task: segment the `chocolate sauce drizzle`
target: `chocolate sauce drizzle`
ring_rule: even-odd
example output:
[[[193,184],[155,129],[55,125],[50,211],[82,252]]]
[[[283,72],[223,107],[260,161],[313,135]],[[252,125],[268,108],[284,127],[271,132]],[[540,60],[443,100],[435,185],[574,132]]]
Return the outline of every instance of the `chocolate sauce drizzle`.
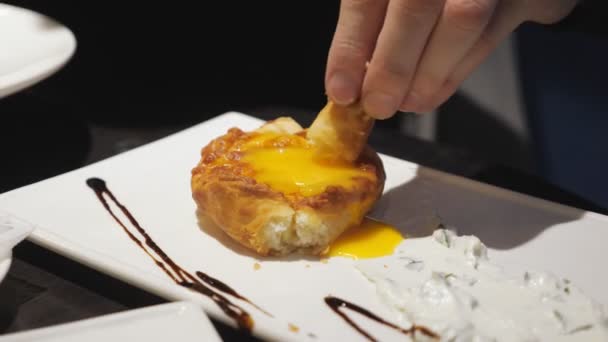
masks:
[[[347,323],[362,335],[371,341],[376,341],[376,339],[358,325],[345,314],[341,309],[347,309],[358,313],[376,322],[391,328],[401,333],[415,338],[417,332],[431,338],[439,339],[439,335],[428,328],[422,326],[414,325],[408,329],[405,329],[383,319],[366,309],[342,299],[332,296],[327,296],[325,299],[326,304]]]
[[[127,208],[120,202],[116,198],[108,188],[104,180],[97,178],[90,178],[85,182],[94,192],[105,209],[120,226],[130,239],[153,260],[155,264],[177,284],[208,297],[227,315],[233,319],[241,330],[251,332],[254,322],[250,314],[244,309],[231,301],[220,293],[221,292],[248,303],[268,316],[273,317],[270,313],[264,310],[223,282],[200,271],[196,271],[194,276],[172,260],[147,233]],[[368,310],[357,305],[336,297],[329,296],[324,299],[328,306],[354,329],[371,341],[377,340],[364,330],[347,316],[341,309],[348,309],[404,334],[414,337],[418,332],[429,337],[439,339],[438,335],[426,327],[414,325],[410,329],[405,329],[384,320]],[[136,236],[115,213],[110,206],[107,199],[114,203],[126,217],[141,237],[141,239]],[[310,339],[317,336],[309,334]]]
[[[214,278],[207,274],[200,271],[196,271],[195,273],[199,279],[211,286],[222,292],[244,301],[248,303],[257,309],[265,314],[270,317],[274,317],[274,316],[254,303],[249,300],[248,298],[244,297],[237,292],[229,286],[223,282],[215,278]]]
[[[269,313],[259,307],[224,283],[198,270],[195,277],[172,260],[154,241],[141,226],[128,209],[115,198],[112,192],[108,189],[104,180],[97,178],[90,178],[86,182],[89,187],[94,191],[97,197],[106,210],[121,227],[131,240],[151,258],[155,263],[161,269],[177,284],[210,298],[221,310],[235,321],[240,329],[250,332],[253,327],[254,322],[249,313],[241,307],[231,301],[220,293],[221,292],[247,302],[265,314],[272,317]],[[116,215],[107,201],[106,197],[118,207],[143,239],[143,241],[137,237],[126,226]]]

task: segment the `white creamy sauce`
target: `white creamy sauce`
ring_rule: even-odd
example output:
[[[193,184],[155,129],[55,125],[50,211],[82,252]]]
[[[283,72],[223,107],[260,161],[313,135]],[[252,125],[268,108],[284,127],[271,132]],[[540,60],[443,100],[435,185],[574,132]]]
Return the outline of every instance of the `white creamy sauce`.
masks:
[[[438,333],[444,341],[608,341],[608,318],[605,307],[594,302],[567,280],[558,278],[548,273],[526,272],[517,276],[510,276],[497,265],[490,262],[485,245],[475,236],[458,236],[448,229],[438,229],[429,237],[405,239],[392,256],[356,261],[356,268],[368,279],[375,284],[379,296],[395,313],[395,320],[406,327],[412,323],[425,326]]]

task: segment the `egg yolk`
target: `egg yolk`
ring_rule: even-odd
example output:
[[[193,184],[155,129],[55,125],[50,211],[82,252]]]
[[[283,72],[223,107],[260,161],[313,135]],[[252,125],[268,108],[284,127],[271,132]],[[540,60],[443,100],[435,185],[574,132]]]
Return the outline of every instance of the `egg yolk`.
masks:
[[[362,170],[358,169],[355,165],[340,161],[319,160],[315,155],[314,147],[303,143],[292,137],[293,142],[286,147],[264,146],[268,138],[262,137],[253,140],[243,148],[244,155],[241,160],[251,165],[255,173],[254,177],[257,182],[263,183],[278,191],[287,194],[297,193],[306,196],[313,196],[323,193],[328,186],[340,186],[348,189],[356,184],[355,179],[359,177],[370,178],[374,176]]]
[[[404,239],[400,232],[394,227],[380,221],[369,218],[365,218],[361,224],[346,231],[333,242],[330,246],[326,256],[333,257],[337,256],[346,257],[354,259],[360,259],[373,258],[391,255],[398,244]]]

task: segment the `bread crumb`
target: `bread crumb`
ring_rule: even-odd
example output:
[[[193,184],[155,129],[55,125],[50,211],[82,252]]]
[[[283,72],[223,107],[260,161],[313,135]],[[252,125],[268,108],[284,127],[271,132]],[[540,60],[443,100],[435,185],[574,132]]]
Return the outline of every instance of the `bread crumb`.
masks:
[[[384,266],[384,268],[388,268],[388,266],[386,264],[382,266]]]
[[[328,263],[328,259],[326,258],[322,258],[321,260],[320,258],[320,262],[324,264],[327,264]]]
[[[295,333],[299,332],[299,327],[294,324],[290,323],[288,323],[289,330]]]
[[[261,267],[261,265],[257,262],[255,262],[253,266],[254,270],[256,270],[256,271],[260,269]]]
[[[310,264],[306,264],[305,266],[306,268],[310,268]]]

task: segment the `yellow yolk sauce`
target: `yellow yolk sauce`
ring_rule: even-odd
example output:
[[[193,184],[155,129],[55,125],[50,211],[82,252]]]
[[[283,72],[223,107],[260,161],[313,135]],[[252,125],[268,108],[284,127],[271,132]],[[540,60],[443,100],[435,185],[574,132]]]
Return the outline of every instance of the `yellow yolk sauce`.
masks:
[[[287,194],[299,194],[305,196],[313,196],[323,193],[328,186],[340,186],[347,189],[355,184],[355,178],[363,177],[368,178],[374,177],[352,164],[336,160],[328,161],[319,159],[313,146],[303,137],[296,135],[289,135],[273,133],[265,133],[253,137],[237,148],[243,153],[241,160],[252,167],[257,182],[266,184],[275,190]],[[395,248],[404,238],[396,228],[382,222],[366,217],[361,224],[346,231],[332,243],[325,256],[333,257],[338,256],[359,259],[380,257],[392,254]]]
[[[316,159],[314,147],[308,144],[304,138],[292,135],[288,136],[282,136],[274,134],[265,134],[248,141],[241,149],[244,153],[241,160],[251,165],[255,173],[254,177],[257,182],[266,184],[275,190],[288,194],[300,194],[304,196],[313,196],[323,193],[328,186],[340,186],[347,189],[355,184],[355,178],[361,177],[372,178],[370,174],[351,164],[337,161],[328,161]]]
[[[404,238],[398,230],[394,227],[379,221],[369,218],[365,218],[361,224],[346,231],[333,242],[330,246],[326,256],[332,257],[339,256],[357,259],[373,258],[391,255]]]

